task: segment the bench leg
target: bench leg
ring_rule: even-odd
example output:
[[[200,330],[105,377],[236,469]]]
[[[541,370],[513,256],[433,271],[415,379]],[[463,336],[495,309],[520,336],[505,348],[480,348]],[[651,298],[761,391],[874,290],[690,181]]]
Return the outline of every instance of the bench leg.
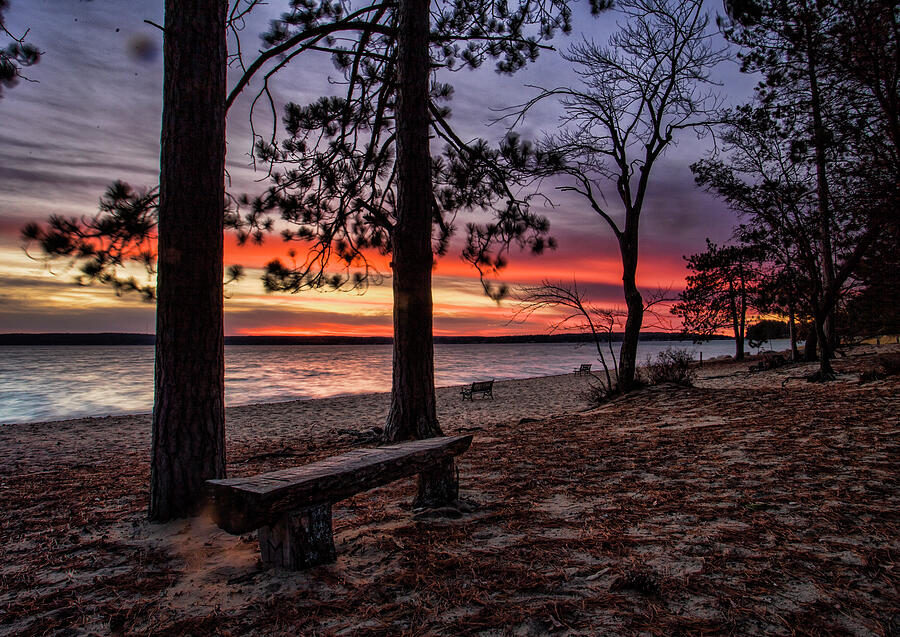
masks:
[[[418,485],[419,489],[417,497],[413,505],[415,507],[439,507],[455,502],[458,498],[459,486],[454,464],[453,458],[446,458],[441,460],[430,470],[419,474]]]
[[[332,532],[332,519],[330,502],[305,508],[285,514],[278,522],[271,526],[260,527],[258,535],[262,563],[291,570],[301,570],[315,565],[334,562],[336,558]]]

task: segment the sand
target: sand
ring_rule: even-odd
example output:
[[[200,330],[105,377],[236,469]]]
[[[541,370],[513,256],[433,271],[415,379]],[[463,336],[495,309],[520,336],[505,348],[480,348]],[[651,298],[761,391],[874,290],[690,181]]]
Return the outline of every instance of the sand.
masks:
[[[150,444],[150,415],[145,414],[76,419],[46,423],[31,423],[0,426],[0,460],[5,470],[34,472],[104,463],[121,456],[146,454]],[[342,430],[364,431],[383,426],[389,409],[389,393],[373,393],[318,399],[230,407],[226,411],[226,439],[232,448],[252,444],[292,445],[294,441],[314,437],[330,443],[354,441],[353,437],[338,432]],[[447,432],[471,431],[522,418],[545,418],[583,411],[590,405],[581,395],[591,387],[592,377],[568,375],[495,382],[492,399],[461,400],[460,386],[437,388],[438,416]]]
[[[859,373],[873,362],[871,346],[836,361],[838,382],[811,385],[800,378],[816,366],[800,365],[750,374],[747,362],[706,364],[692,389],[663,384],[595,408],[584,397],[591,379],[569,375],[495,383],[494,400],[462,402],[458,387],[438,389],[439,418],[446,433],[473,433],[476,441],[459,462],[462,495],[478,507],[459,518],[425,517],[408,509],[415,487],[410,479],[362,494],[334,506],[337,563],[298,573],[262,567],[253,535],[234,537],[218,529],[204,517],[155,526],[145,522],[150,417],[141,415],[0,426],[0,538],[5,554],[0,570],[0,633],[331,634],[793,634],[896,634],[900,629],[900,487],[900,378],[859,384]],[[357,434],[383,423],[389,402],[384,394],[228,408],[229,474],[242,475],[304,463],[358,446]]]

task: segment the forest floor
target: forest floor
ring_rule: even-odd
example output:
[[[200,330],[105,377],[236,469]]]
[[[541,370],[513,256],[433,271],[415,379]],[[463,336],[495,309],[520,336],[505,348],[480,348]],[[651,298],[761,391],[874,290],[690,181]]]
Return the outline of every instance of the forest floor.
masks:
[[[862,384],[858,376],[873,365],[875,348],[862,346],[835,361],[838,380],[818,385],[801,380],[816,364],[797,364],[766,372],[748,373],[748,363],[707,364],[693,387],[653,386],[592,410],[583,399],[584,381],[570,375],[497,384],[498,399],[459,408],[458,388],[439,391],[445,433],[475,433],[471,449],[459,459],[462,497],[477,504],[475,511],[456,517],[431,517],[410,511],[415,480],[402,481],[346,499],[333,508],[337,562],[298,573],[261,566],[255,536],[230,536],[203,517],[161,525],[146,522],[149,461],[146,415],[0,427],[0,634],[96,634],[489,635],[900,634],[900,375]],[[229,475],[245,475],[305,463],[356,447],[356,437],[343,429],[364,430],[381,422],[384,397],[342,398],[229,409]]]

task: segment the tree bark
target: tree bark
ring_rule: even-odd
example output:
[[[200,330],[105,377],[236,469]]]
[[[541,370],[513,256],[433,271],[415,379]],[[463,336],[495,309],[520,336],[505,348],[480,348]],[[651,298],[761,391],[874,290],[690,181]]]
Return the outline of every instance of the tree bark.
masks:
[[[789,303],[788,309],[789,313],[789,330],[791,353],[791,358],[792,362],[798,362],[800,359],[800,355],[797,344],[797,338],[795,314],[793,303]]]
[[[429,34],[430,28],[430,0],[401,0],[398,10],[397,163],[398,194],[397,217],[392,233],[393,302],[394,336],[391,404],[385,428],[385,439],[389,442],[443,436],[437,419],[434,383],[431,271],[433,263],[431,240],[433,191],[431,177],[428,101],[430,74]],[[438,470],[420,475],[417,505],[440,505],[457,492],[452,460]]]
[[[619,358],[618,377],[620,391],[625,394],[634,387],[636,371],[636,357],[644,309],[642,297],[636,285],[636,272],[638,257],[637,220],[633,221],[633,231],[629,232],[628,221],[626,219],[626,231],[620,239],[620,248],[623,265],[623,288],[627,310],[627,314],[622,345]]]
[[[744,337],[745,328],[744,323],[746,314],[746,310],[742,298],[741,303],[741,310],[738,309],[738,294],[734,287],[733,282],[729,282],[729,300],[731,309],[733,334],[735,339],[735,361],[743,361],[745,356]]]
[[[804,361],[809,362],[817,360],[817,354],[818,334],[817,329],[814,325],[807,335],[806,341],[804,347]]]
[[[810,101],[813,120],[813,140],[815,148],[815,158],[817,185],[817,198],[823,279],[823,290],[830,290],[834,287],[835,275],[831,230],[831,201],[829,184],[827,176],[827,167],[825,129],[822,113],[822,100],[819,87],[816,62],[816,50],[811,27],[807,23],[807,71],[810,84]],[[830,350],[835,346],[836,340],[834,320],[834,308],[832,307],[825,318],[822,327]]]
[[[398,42],[397,162],[398,195],[397,218],[392,232],[393,302],[394,333],[392,395],[384,436],[391,442],[442,435],[437,419],[434,385],[431,278],[433,258],[431,243],[432,198],[428,103],[430,64],[428,35],[430,21],[428,0],[403,0],[399,5]]]
[[[834,371],[830,361],[833,355],[826,330],[828,311],[820,311],[815,318],[815,326],[818,344],[819,358],[820,365],[819,372],[819,376],[821,380],[829,380],[834,378]]]
[[[203,502],[205,479],[225,477],[224,419],[223,238],[225,132],[226,0],[166,0],[164,50],[165,74],[161,141],[155,382],[155,394],[152,424],[150,518],[159,522],[196,513]]]
[[[736,345],[735,361],[743,361],[745,357],[745,341],[740,329],[736,325],[734,330]]]

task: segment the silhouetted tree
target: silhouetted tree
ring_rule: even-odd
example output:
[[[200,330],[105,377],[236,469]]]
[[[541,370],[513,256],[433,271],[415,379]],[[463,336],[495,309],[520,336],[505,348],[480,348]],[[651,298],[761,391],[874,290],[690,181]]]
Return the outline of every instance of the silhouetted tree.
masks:
[[[159,522],[196,513],[204,498],[204,480],[225,476],[224,395],[223,256],[226,58],[226,2],[222,0],[165,0],[164,85],[160,165],[155,386],[152,433],[150,503],[150,518]]]
[[[797,275],[791,277],[806,311],[814,317],[816,341],[820,350],[820,374],[824,379],[833,375],[830,363],[831,351],[824,327],[827,317],[842,295],[861,258],[867,253],[883,221],[887,203],[871,192],[866,197],[858,190],[854,196],[850,183],[841,182],[841,214],[832,217],[831,229],[840,240],[835,244],[836,270],[830,287],[822,270],[819,213],[816,184],[816,166],[811,162],[794,160],[791,130],[785,128],[764,108],[743,107],[727,114],[720,138],[723,143],[721,158],[702,160],[692,166],[697,182],[724,200],[745,219],[737,232],[742,241],[775,255],[781,264],[796,268]]]
[[[96,282],[109,285],[118,293],[136,291],[148,301],[156,299],[156,287],[152,277],[156,272],[156,243],[158,195],[156,191],[135,191],[127,183],[117,181],[107,188],[99,203],[99,211],[96,216],[66,217],[53,214],[44,225],[33,222],[26,224],[21,231],[26,253],[49,264],[60,258],[69,260],[72,266],[78,266],[80,271],[76,279],[81,286]],[[145,283],[122,271],[130,264],[138,264],[149,275]],[[32,244],[37,244],[39,253],[30,254]]]
[[[39,49],[26,41],[28,34],[27,30],[20,35],[15,35],[8,30],[4,13],[9,9],[10,4],[9,0],[0,0],[0,31],[10,40],[4,48],[0,49],[0,99],[3,95],[3,89],[13,87],[21,79],[27,79],[22,73],[22,68],[34,65],[40,61],[41,53]]]
[[[775,320],[765,319],[747,326],[746,335],[748,342],[751,347],[760,348],[763,344],[775,339],[788,338],[790,335],[790,329],[787,323]]]
[[[789,251],[762,250],[771,246],[757,246],[763,258],[759,264],[758,277],[755,285],[752,305],[761,313],[785,317],[788,332],[787,336],[790,340],[791,360],[795,362],[801,360],[798,347],[799,325],[811,316],[801,301],[801,289],[805,283],[801,272],[792,266]],[[782,254],[788,254],[786,261],[782,261]]]
[[[747,246],[737,245],[720,247],[706,239],[707,251],[686,257],[687,267],[691,272],[686,279],[686,287],[679,295],[679,302],[669,310],[682,319],[684,332],[704,337],[712,336],[724,328],[731,328],[735,341],[736,350],[735,360],[744,360],[744,343],[747,314],[757,276],[756,262],[758,258],[756,251]]]
[[[433,192],[430,169],[426,179],[401,184],[400,175],[422,175],[421,148],[400,161],[400,152],[391,172],[369,169],[394,153],[406,121],[398,109],[404,80],[399,76],[398,47],[408,35],[416,45],[410,68],[421,66],[421,60],[434,58],[431,63],[449,68],[476,66],[487,57],[497,58],[500,72],[513,72],[535,57],[541,47],[539,40],[559,29],[569,30],[569,10],[564,2],[551,0],[512,7],[485,1],[456,0],[438,5],[432,12],[434,19],[430,28],[429,6],[425,6],[425,35],[399,32],[400,17],[409,7],[388,2],[351,11],[348,4],[292,2],[290,12],[274,24],[266,39],[271,47],[250,64],[225,103],[229,105],[254,76],[262,76],[262,89],[256,98],[269,97],[268,79],[303,50],[331,52],[338,66],[347,71],[348,99],[324,100],[321,105],[299,114],[300,127],[292,132],[322,128],[329,137],[339,136],[332,144],[340,161],[346,160],[350,172],[329,172],[327,163],[314,163],[315,190],[321,195],[338,184],[345,189],[334,208],[323,199],[294,198],[282,191],[276,203],[287,221],[297,221],[302,228],[285,236],[312,241],[314,258],[294,268],[275,263],[267,271],[266,284],[271,288],[296,284],[298,289],[328,282],[339,285],[348,279],[326,275],[325,268],[333,257],[350,265],[368,249],[390,238],[394,260],[395,288],[407,287],[411,293],[395,299],[395,314],[406,312],[412,298],[418,318],[403,323],[394,344],[430,340],[430,303],[420,312],[417,301],[430,297],[430,271],[433,258],[422,261],[415,259],[397,259],[397,250],[420,256],[423,227],[430,247],[434,200],[447,198],[448,192]],[[429,348],[412,347],[408,356],[395,356],[394,400],[387,429],[389,438],[423,437],[440,431],[426,406],[433,391],[433,374],[421,376],[421,369],[434,367]],[[520,241],[538,252],[545,245],[546,221],[530,215],[489,161],[480,178],[494,190],[501,184],[510,199],[494,234],[509,242]],[[437,123],[431,127],[452,147],[446,172],[458,182],[471,180],[472,174],[457,168],[476,165],[485,155],[480,144],[463,144],[446,122],[446,112],[426,102],[427,116]],[[275,226],[255,203],[241,237],[258,239]],[[258,154],[277,163],[277,153],[303,154],[306,150],[297,139],[275,150],[274,134],[268,144],[259,139]],[[386,203],[397,215],[390,232],[378,228],[363,242],[352,241],[368,232],[363,225],[381,222]],[[455,206],[477,206],[485,198],[496,201],[496,196],[476,184]],[[371,137],[361,157],[344,148],[355,147],[360,129],[369,132],[369,116],[377,123],[371,130],[384,138]],[[375,208],[353,192],[361,183],[370,193],[383,193],[384,197]],[[404,189],[414,202],[428,200],[428,206],[404,212]],[[417,133],[408,140],[413,145],[427,144],[428,137]],[[525,29],[532,24],[540,25],[535,36],[525,35]],[[359,283],[369,273],[365,271],[347,278]],[[440,219],[441,232],[447,233],[451,226]],[[289,186],[309,187],[302,178]],[[594,0],[592,7],[599,10],[606,3]],[[328,183],[330,174],[341,175],[335,183]],[[403,165],[414,156],[419,166]],[[348,137],[343,134],[354,126],[357,130]],[[335,214],[325,224],[323,214]],[[288,182],[298,173],[286,172]],[[512,140],[504,148],[517,148]],[[429,95],[427,74],[424,94]]]
[[[708,20],[700,1],[674,2],[663,0],[629,0],[618,3],[627,20],[610,39],[608,49],[587,41],[571,48],[565,58],[575,64],[582,81],[581,87],[544,90],[520,110],[518,119],[540,101],[558,96],[564,109],[561,132],[546,139],[544,151],[562,156],[563,168],[547,170],[569,175],[574,183],[560,188],[582,195],[592,210],[609,226],[618,241],[623,267],[623,287],[628,314],[618,367],[622,391],[629,391],[635,376],[637,346],[643,319],[643,301],[636,282],[639,247],[639,226],[654,164],[680,131],[687,129],[701,130],[708,126],[717,106],[715,95],[702,89],[711,84],[709,72],[726,54],[715,48],[709,39]],[[617,221],[618,211],[601,194],[604,188],[613,187],[624,212],[624,220]]]
[[[841,269],[861,237],[862,254],[874,234],[858,235],[858,229],[865,226],[871,231],[884,220],[898,195],[898,163],[900,55],[898,51],[898,8],[896,4],[864,0],[769,0],[738,3],[752,7],[751,15],[738,16],[738,25],[726,30],[726,35],[743,47],[744,69],[766,76],[757,91],[758,102],[778,124],[791,146],[790,161],[809,163],[814,169],[816,216],[810,219],[817,227],[808,236],[817,243],[820,276],[811,279],[812,285],[821,285],[820,300],[830,299],[822,333],[816,334],[823,357],[829,358],[837,340],[833,316],[842,290],[852,278],[852,271],[841,281]],[[829,376],[828,363],[823,361],[822,377]],[[853,228],[849,243],[844,229]]]
[[[810,149],[809,161],[815,166],[817,215],[820,266],[824,287],[834,287],[834,268],[832,219],[833,209],[830,168],[834,158],[835,141],[832,112],[840,102],[836,83],[829,81],[827,66],[827,43],[828,31],[836,16],[834,3],[808,0],[761,0],[757,4],[754,19],[725,30],[726,37],[741,46],[742,70],[753,73],[762,73],[766,79],[756,90],[762,103],[784,112],[783,125],[789,122],[793,129],[795,154],[807,154],[806,147]],[[836,342],[832,308],[825,320],[824,331],[832,348]]]
[[[271,289],[294,291],[325,284],[359,286],[378,275],[367,256],[373,252],[391,255],[394,295],[394,346],[392,400],[384,437],[391,441],[440,435],[434,403],[431,286],[433,255],[445,252],[456,210],[488,208],[497,220],[483,227],[469,226],[470,235],[487,241],[470,243],[464,255],[477,266],[498,264],[497,256],[488,256],[492,245],[518,243],[540,253],[548,244],[546,220],[529,212],[527,204],[516,192],[515,168],[534,159],[534,151],[511,136],[496,150],[479,140],[464,142],[451,127],[445,103],[453,89],[432,79],[434,70],[476,67],[489,57],[498,59],[497,70],[508,74],[536,57],[540,40],[560,28],[568,31],[569,9],[561,2],[512,5],[452,0],[431,5],[423,0],[412,0],[366,13],[367,25],[355,40],[325,47],[344,74],[345,94],[339,97],[324,98],[306,107],[288,104],[284,122],[292,137],[277,147],[274,138],[257,144],[257,156],[284,170],[274,173],[274,187],[254,204],[246,220],[253,231],[264,226],[273,210],[297,229],[284,231],[284,237],[311,246],[303,260],[287,265],[277,260],[267,267],[266,286]],[[278,50],[307,28],[298,12],[287,14],[269,36]],[[444,156],[432,159],[429,148],[429,132],[446,145]],[[524,35],[528,24],[540,25],[536,38]],[[433,499],[422,489],[419,501]],[[326,275],[329,266],[340,271]]]

